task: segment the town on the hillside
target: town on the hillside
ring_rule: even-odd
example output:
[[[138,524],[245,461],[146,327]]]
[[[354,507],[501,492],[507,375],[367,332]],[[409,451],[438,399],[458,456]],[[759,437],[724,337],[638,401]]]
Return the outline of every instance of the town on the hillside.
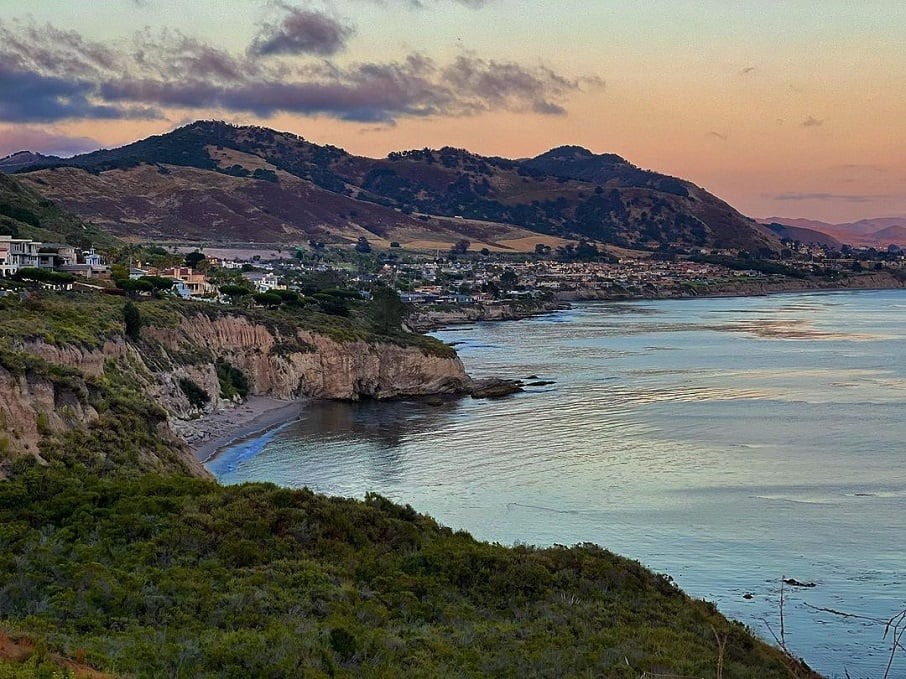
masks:
[[[44,285],[142,296],[163,290],[180,297],[223,303],[236,302],[235,287],[240,286],[251,295],[298,288],[299,281],[310,275],[329,275],[337,286],[358,290],[364,297],[376,282],[396,289],[402,301],[411,305],[493,305],[515,300],[534,301],[671,297],[744,292],[758,285],[767,290],[773,284],[819,280],[845,287],[857,277],[885,272],[901,283],[906,273],[906,251],[892,244],[887,250],[843,247],[840,251],[790,241],[773,259],[758,259],[738,250],[707,250],[618,254],[585,242],[555,251],[539,244],[534,253],[519,254],[469,250],[468,244],[457,243],[448,251],[412,252],[395,248],[377,253],[360,242],[355,248],[329,247],[315,241],[294,247],[262,250],[173,246],[132,247],[106,253],[66,245],[0,236],[0,276],[40,279],[34,272],[52,272],[56,277],[43,279]]]

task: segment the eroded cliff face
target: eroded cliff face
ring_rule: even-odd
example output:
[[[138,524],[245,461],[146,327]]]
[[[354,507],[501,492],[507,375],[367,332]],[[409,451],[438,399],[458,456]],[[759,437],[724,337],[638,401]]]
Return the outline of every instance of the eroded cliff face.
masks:
[[[198,417],[200,410],[191,404],[179,381],[189,379],[210,397],[202,407],[205,412],[233,407],[231,400],[222,398],[217,363],[226,363],[241,371],[247,381],[249,394],[287,400],[305,397],[346,400],[465,393],[471,384],[460,360],[451,352],[435,352],[419,347],[360,341],[339,342],[327,336],[304,330],[271,328],[240,315],[196,314],[184,317],[176,327],[143,327],[141,343],[135,344],[116,337],[93,349],[71,345],[57,346],[36,339],[15,348],[23,354],[37,359],[38,366],[13,372],[0,368],[0,451],[39,456],[40,440],[90,425],[100,417],[95,401],[103,402],[112,375],[126,381],[150,412],[157,407],[167,414],[158,425],[162,439],[176,442],[186,467],[195,473],[204,473],[185,445],[180,445],[168,421]]]
[[[163,349],[168,367],[156,373],[165,397],[179,399],[172,388],[182,376],[192,378],[210,394],[216,395],[218,391],[215,361],[225,361],[241,370],[249,380],[250,394],[282,399],[306,397],[350,400],[461,393],[468,389],[469,379],[458,357],[437,355],[418,347],[404,347],[393,344],[358,341],[338,342],[324,335],[302,330],[287,336],[241,316],[208,317],[196,314],[177,328],[145,328],[142,336]],[[208,355],[205,361],[185,361],[184,357],[203,348]],[[164,406],[179,411],[179,403]]]
[[[88,403],[86,387],[75,382],[65,384],[34,372],[15,374],[0,367],[0,452],[39,454],[39,442],[44,436],[96,420],[99,413]]]

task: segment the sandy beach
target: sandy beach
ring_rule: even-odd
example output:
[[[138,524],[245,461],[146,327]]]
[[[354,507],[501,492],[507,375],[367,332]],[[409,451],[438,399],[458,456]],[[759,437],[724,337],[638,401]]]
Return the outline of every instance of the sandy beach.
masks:
[[[287,401],[257,396],[252,396],[244,403],[232,408],[217,411],[194,420],[170,420],[172,429],[185,440],[199,461],[204,462],[214,456],[218,450],[235,441],[286,423],[296,418],[304,407],[304,401]]]

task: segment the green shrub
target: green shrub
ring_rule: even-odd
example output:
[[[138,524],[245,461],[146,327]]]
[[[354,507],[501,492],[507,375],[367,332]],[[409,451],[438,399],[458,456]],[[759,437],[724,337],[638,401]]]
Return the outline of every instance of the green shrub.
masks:
[[[244,399],[248,396],[249,390],[249,386],[248,379],[242,371],[226,362],[222,361],[216,363],[216,368],[220,389],[220,398],[231,399],[237,396]]]
[[[131,300],[125,304],[123,311],[125,331],[126,336],[137,342],[140,338],[142,322],[141,315],[136,305]]]
[[[210,400],[209,394],[200,386],[190,378],[184,377],[179,379],[179,383],[180,388],[186,396],[192,406],[199,409],[205,406]]]
[[[0,484],[0,599],[4,626],[44,633],[51,653],[83,648],[87,664],[126,676],[601,676],[634,678],[647,671],[714,677],[716,651],[712,629],[727,631],[726,675],[752,679],[790,676],[780,654],[716,612],[711,604],[692,600],[652,571],[593,545],[541,549],[485,544],[375,495],[362,502],[258,483],[227,487],[199,478],[134,474],[105,478],[55,467],[40,467],[33,462],[16,466],[11,479]]]

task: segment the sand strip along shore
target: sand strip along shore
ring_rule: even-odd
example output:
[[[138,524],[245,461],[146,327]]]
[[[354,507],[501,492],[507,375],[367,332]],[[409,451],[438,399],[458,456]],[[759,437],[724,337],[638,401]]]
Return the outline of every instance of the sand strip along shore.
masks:
[[[216,411],[194,420],[179,420],[171,421],[171,426],[188,444],[197,460],[204,462],[214,457],[220,449],[234,442],[296,419],[304,407],[305,401],[288,401],[256,396],[252,396],[244,403],[235,407]]]

